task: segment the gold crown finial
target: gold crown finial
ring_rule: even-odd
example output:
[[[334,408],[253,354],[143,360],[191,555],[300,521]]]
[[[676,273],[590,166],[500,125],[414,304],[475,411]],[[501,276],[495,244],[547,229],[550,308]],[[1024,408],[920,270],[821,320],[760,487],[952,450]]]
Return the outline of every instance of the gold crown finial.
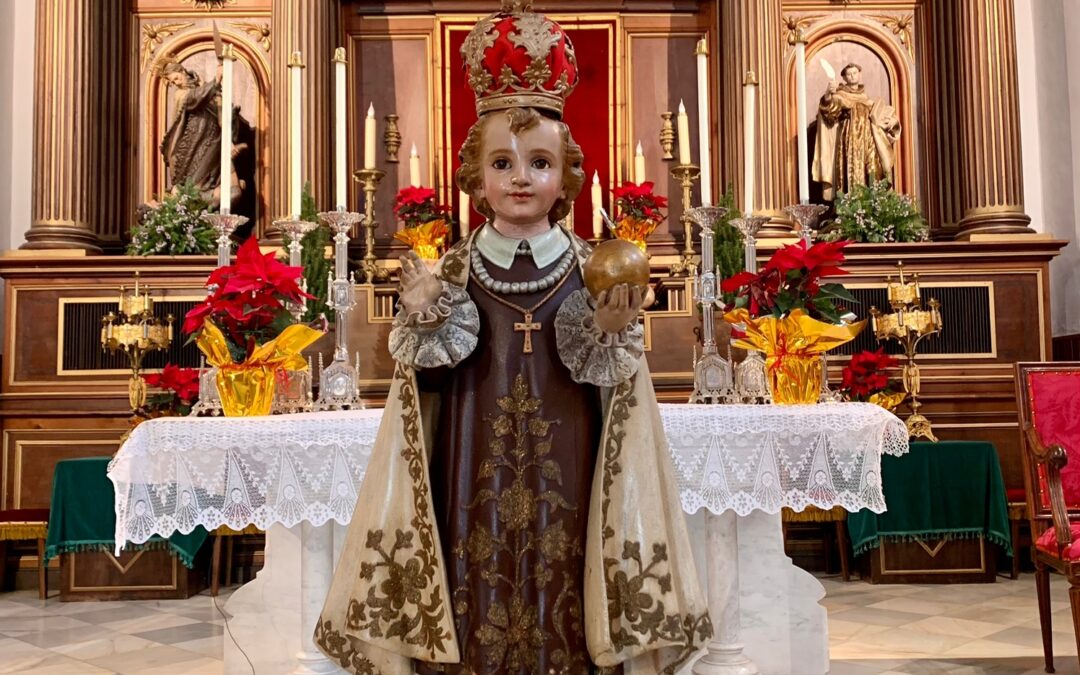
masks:
[[[519,13],[526,12],[531,10],[532,0],[501,0],[501,11],[504,13]]]

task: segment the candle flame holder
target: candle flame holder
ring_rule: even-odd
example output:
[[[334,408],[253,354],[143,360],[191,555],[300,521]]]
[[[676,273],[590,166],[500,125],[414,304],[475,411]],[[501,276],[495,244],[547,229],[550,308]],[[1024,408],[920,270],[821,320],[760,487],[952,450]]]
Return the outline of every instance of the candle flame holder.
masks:
[[[903,385],[908,397],[911,414],[906,420],[909,436],[913,438],[923,437],[936,442],[930,421],[920,413],[921,404],[918,399],[921,387],[920,371],[915,359],[918,344],[926,337],[938,334],[943,328],[939,301],[932,298],[927,303],[928,309],[923,309],[917,274],[913,274],[910,281],[905,280],[903,264],[898,262],[899,282],[894,282],[891,276],[886,279],[891,312],[886,314],[872,306],[870,310],[872,329],[879,342],[897,340],[904,349],[906,360],[903,370]]]
[[[347,340],[348,314],[356,304],[354,280],[349,278],[347,270],[347,254],[350,230],[364,218],[360,213],[343,211],[322,212],[319,217],[327,224],[334,235],[335,255],[335,271],[328,275],[327,283],[329,304],[335,309],[335,349],[332,363],[324,368],[322,354],[319,355],[319,396],[314,405],[316,410],[358,409],[363,407],[359,392],[359,354],[356,355],[355,365],[349,363]]]
[[[808,247],[812,244],[817,237],[821,218],[828,210],[829,206],[817,204],[797,204],[784,207],[783,211],[798,224],[798,234]]]
[[[693,242],[693,229],[694,219],[690,214],[692,207],[692,190],[694,182],[700,175],[700,167],[693,164],[679,164],[670,171],[679,181],[682,191],[682,204],[683,210],[680,220],[684,228],[684,245],[680,260],[673,264],[670,270],[670,276],[693,276],[697,273],[698,265],[695,260],[696,254]]]
[[[361,269],[364,275],[365,283],[372,284],[376,281],[386,281],[389,277],[389,270],[378,266],[374,251],[375,247],[375,234],[378,224],[374,217],[375,201],[375,194],[381,181],[385,176],[385,172],[375,169],[362,169],[354,172],[354,178],[362,184],[362,189],[365,195],[365,212],[362,226],[364,230],[364,248],[365,252],[362,260]]]
[[[163,321],[154,315],[154,300],[147,285],[140,288],[140,274],[136,271],[134,289],[130,293],[124,286],[120,287],[117,313],[110,312],[101,319],[100,341],[103,349],[110,352],[121,352],[127,355],[131,371],[128,387],[129,403],[132,409],[137,411],[145,405],[147,390],[146,385],[140,374],[143,359],[148,353],[168,348],[172,341],[174,317],[169,313]]]

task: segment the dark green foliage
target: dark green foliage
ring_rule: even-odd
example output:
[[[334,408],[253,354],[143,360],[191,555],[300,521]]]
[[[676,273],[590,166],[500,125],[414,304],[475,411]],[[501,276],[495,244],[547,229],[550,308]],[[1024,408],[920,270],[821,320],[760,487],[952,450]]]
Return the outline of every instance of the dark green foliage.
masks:
[[[138,209],[137,222],[131,231],[131,240],[127,249],[128,255],[188,255],[211,254],[216,252],[216,234],[212,226],[202,218],[209,212],[209,207],[196,187],[189,181],[170,193],[163,195],[156,205],[143,204]]]
[[[307,310],[301,319],[301,323],[310,323],[324,314],[329,321],[334,321],[334,310],[327,303],[327,280],[333,264],[332,260],[325,258],[326,247],[331,244],[330,233],[327,227],[321,225],[305,235],[302,241],[301,263],[303,267],[303,278],[306,282],[307,292],[316,297],[307,301]],[[311,192],[310,183],[305,183],[301,197],[301,209],[300,220],[319,223],[317,206]],[[290,242],[286,234],[284,240],[285,246]]]
[[[726,279],[743,270],[745,254],[742,236],[729,221],[742,215],[735,203],[733,187],[730,183],[716,205],[727,209],[726,213],[714,227],[714,254],[720,280]],[[723,295],[723,299],[726,303],[730,303],[734,296],[729,293]]]

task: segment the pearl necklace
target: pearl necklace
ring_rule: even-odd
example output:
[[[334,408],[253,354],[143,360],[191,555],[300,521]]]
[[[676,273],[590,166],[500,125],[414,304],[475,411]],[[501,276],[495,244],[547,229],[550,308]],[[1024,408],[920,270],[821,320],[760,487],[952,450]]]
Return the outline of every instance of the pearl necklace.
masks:
[[[574,252],[570,246],[559,260],[554,270],[539,280],[524,282],[511,282],[499,281],[492,278],[484,264],[479,248],[474,246],[471,253],[472,265],[475,276],[486,289],[501,294],[519,294],[534,293],[546,290],[557,284],[571,270]],[[515,253],[519,255],[526,255],[530,251],[526,248],[520,247]]]

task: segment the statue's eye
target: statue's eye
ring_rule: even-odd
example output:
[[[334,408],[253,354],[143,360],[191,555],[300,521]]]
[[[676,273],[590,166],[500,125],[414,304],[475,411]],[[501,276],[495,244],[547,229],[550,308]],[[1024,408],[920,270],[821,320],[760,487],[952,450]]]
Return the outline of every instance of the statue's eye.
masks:
[[[511,164],[509,160],[505,158],[496,158],[492,163],[492,167],[498,170],[507,170],[511,168]]]
[[[543,170],[550,168],[551,166],[550,162],[544,158],[538,158],[533,160],[532,165],[534,169]]]

